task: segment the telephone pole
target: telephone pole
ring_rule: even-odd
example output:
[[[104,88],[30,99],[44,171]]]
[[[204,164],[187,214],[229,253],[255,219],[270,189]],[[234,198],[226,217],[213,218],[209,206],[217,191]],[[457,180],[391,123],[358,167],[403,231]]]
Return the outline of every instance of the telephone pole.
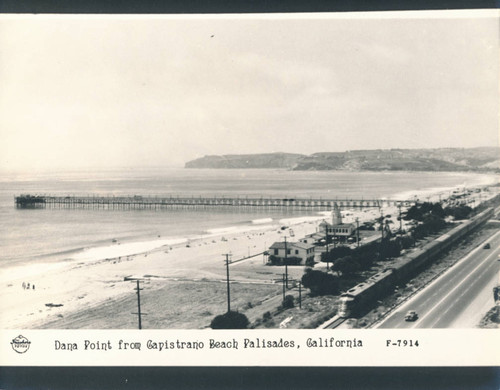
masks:
[[[356,227],[357,242],[357,247],[359,247],[359,219],[357,216],[356,221],[357,229]]]
[[[327,272],[329,269],[329,254],[328,237],[328,226],[326,222],[325,225],[325,237],[326,249],[325,253],[327,265]]]
[[[401,211],[401,207],[402,207],[401,203],[398,203],[399,213],[400,228],[399,231],[400,235],[402,235],[402,224]]]
[[[229,270],[229,256],[231,256],[231,254],[229,253],[222,255],[226,257],[225,261],[226,265],[227,277],[227,311],[229,314],[230,310],[230,295]]]
[[[285,274],[283,274],[283,293],[282,291],[283,297],[283,303],[285,300],[286,293],[285,280]]]
[[[381,215],[380,218],[381,234],[381,238],[383,242],[384,236],[384,220],[383,211],[381,207],[380,211]]]
[[[286,236],[284,237],[285,249],[285,285],[288,290],[288,271],[287,264],[288,266],[287,253],[287,245]]]
[[[301,303],[302,299],[301,288],[301,282],[299,282],[299,309],[301,309],[302,308]]]
[[[131,313],[133,314],[137,314],[138,316],[138,329],[141,330],[142,328],[142,324],[141,319],[142,315],[145,315],[145,313],[141,313],[140,293],[140,291],[143,289],[141,288],[140,287],[140,282],[138,279],[136,280],[137,286],[135,289],[137,291],[136,295],[137,293],[138,312],[136,313]]]

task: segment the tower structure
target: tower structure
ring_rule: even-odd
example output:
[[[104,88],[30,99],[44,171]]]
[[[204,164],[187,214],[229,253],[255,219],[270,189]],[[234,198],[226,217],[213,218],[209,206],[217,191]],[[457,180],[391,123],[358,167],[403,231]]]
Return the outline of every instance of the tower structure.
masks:
[[[338,203],[334,203],[334,207],[332,213],[332,224],[333,226],[338,225],[342,225],[342,216],[339,208],[337,204]]]

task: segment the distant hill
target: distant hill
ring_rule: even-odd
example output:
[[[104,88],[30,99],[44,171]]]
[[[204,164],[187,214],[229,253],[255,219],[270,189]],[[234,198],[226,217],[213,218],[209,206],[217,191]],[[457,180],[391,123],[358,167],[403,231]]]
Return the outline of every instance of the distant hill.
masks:
[[[289,169],[294,167],[300,159],[307,157],[305,155],[285,153],[270,153],[268,154],[233,155],[213,156],[207,156],[194,160],[190,161],[185,164],[185,168],[287,168]]]
[[[294,170],[367,170],[378,171],[387,170],[424,171],[477,171],[500,172],[500,147],[480,147],[475,148],[402,149],[372,150],[360,150],[341,152],[325,152],[308,155],[284,153],[253,154],[243,155],[206,156],[186,163],[185,168],[282,168]]]

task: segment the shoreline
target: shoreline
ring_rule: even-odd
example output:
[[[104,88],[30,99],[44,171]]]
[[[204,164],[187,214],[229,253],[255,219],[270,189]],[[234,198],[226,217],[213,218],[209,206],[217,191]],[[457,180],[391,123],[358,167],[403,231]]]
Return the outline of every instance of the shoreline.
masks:
[[[231,272],[236,281],[266,280],[270,281],[281,277],[282,267],[268,267],[264,273],[253,275],[255,266],[261,266],[263,262],[262,254],[273,242],[281,240],[288,231],[280,230],[284,223],[288,223],[297,239],[316,231],[317,223],[327,217],[328,212],[324,212],[320,215],[276,220],[274,224],[255,225],[249,230],[230,232],[226,230],[162,245],[137,253],[89,260],[73,259],[56,263],[41,263],[17,267],[15,275],[3,269],[0,279],[3,299],[1,306],[2,313],[6,314],[0,320],[0,328],[34,327],[75,311],[97,306],[111,299],[116,299],[123,295],[132,294],[131,285],[125,278],[145,278],[145,275],[161,279],[214,280],[225,280],[225,269],[222,254],[231,252],[233,260],[246,260],[235,262],[231,268]],[[377,212],[360,211],[360,220],[371,220]],[[298,277],[303,273],[303,266],[290,272]],[[30,287],[35,285],[35,289],[22,289],[22,283],[30,283]],[[29,269],[30,273],[22,272],[22,268]],[[113,245],[118,248],[122,245]]]
[[[255,281],[271,281],[280,280],[284,267],[263,267],[263,257],[257,254],[267,250],[272,243],[281,239],[290,230],[282,231],[281,226],[286,225],[294,231],[296,240],[316,231],[318,222],[329,217],[330,211],[325,211],[312,216],[273,219],[271,225],[268,218],[256,219],[262,222],[239,229],[233,226],[214,230],[210,233],[186,238],[150,240],[146,250],[136,253],[114,252],[114,256],[73,259],[61,262],[32,264],[25,267],[32,270],[30,275],[19,270],[14,274],[4,269],[0,275],[3,302],[0,308],[4,314],[0,320],[0,328],[35,328],[76,312],[94,309],[109,302],[134,297],[133,287],[126,277],[163,280],[163,283],[152,283],[150,289],[159,290],[169,281],[177,279],[215,281],[225,281],[224,253],[231,253],[233,260],[246,259],[230,266],[232,280],[248,283]],[[357,216],[361,222],[371,221],[381,215],[378,209],[343,210],[346,222],[352,222]],[[303,266],[289,267],[290,278],[300,278],[304,270]],[[136,243],[121,243],[103,248],[140,248]],[[383,209],[384,214],[394,214],[398,212],[396,207]],[[21,287],[23,282],[37,286],[28,290]],[[130,308],[124,308],[128,313]]]

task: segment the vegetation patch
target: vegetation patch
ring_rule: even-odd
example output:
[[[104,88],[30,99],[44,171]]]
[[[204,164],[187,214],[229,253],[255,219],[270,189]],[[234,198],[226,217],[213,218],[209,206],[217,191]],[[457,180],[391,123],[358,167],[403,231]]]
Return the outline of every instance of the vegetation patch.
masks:
[[[216,329],[245,329],[249,326],[249,321],[247,317],[243,314],[234,311],[230,311],[224,314],[216,316],[212,321],[209,328]]]
[[[494,307],[488,311],[481,321],[479,325],[479,328],[490,329],[495,329],[499,328],[500,322],[500,310],[499,306]]]

